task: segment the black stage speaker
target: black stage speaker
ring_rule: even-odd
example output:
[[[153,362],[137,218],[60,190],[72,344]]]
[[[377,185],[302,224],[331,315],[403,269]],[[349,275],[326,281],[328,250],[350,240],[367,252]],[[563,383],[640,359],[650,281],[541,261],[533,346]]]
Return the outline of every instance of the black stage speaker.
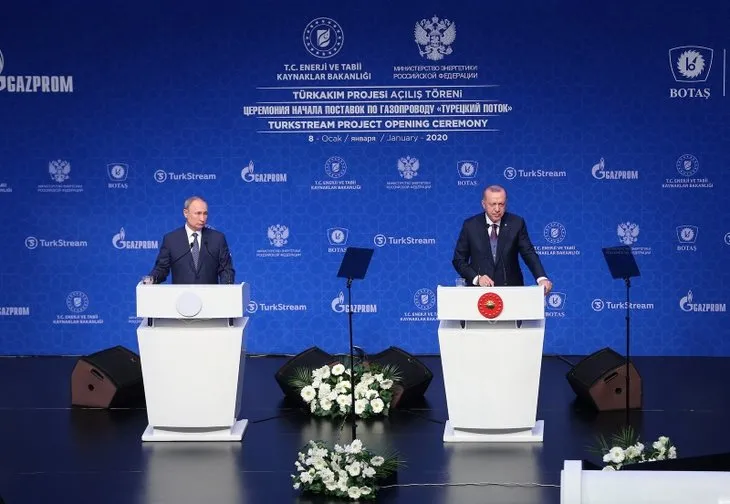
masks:
[[[406,404],[410,401],[420,398],[424,395],[432,380],[433,374],[425,365],[412,355],[397,347],[391,347],[377,354],[370,356],[367,360],[372,363],[376,363],[380,365],[392,365],[397,366],[402,378],[401,384],[404,390],[399,400],[395,400],[396,406]]]
[[[607,347],[586,357],[573,367],[566,375],[568,381],[579,400],[590,405],[598,411],[621,410],[626,410],[626,363],[624,357]],[[630,409],[640,409],[642,405],[642,388],[641,377],[631,361],[629,365]]]
[[[121,346],[116,346],[79,358],[73,370],[71,380],[71,394],[73,406],[80,406],[106,408],[120,408],[141,407],[145,404],[143,382],[139,355]]]
[[[333,356],[317,347],[311,347],[293,357],[282,366],[276,373],[275,378],[279,386],[286,397],[302,404],[306,404],[301,397],[298,391],[289,384],[289,380],[293,377],[296,369],[301,367],[305,368],[314,369],[331,363],[335,360]]]

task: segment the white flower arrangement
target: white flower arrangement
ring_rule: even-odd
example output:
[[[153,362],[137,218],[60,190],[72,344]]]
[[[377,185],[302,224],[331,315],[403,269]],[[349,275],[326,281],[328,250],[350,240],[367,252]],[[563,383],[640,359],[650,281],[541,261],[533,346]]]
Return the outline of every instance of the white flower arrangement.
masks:
[[[638,436],[631,427],[623,429],[619,434],[611,436],[612,446],[601,435],[597,448],[592,451],[602,454],[602,461],[606,464],[603,468],[604,471],[613,471],[618,470],[627,465],[635,463],[642,463],[677,458],[677,448],[672,443],[669,437],[661,436],[648,448],[640,441]]]
[[[350,377],[351,369],[338,362],[312,370],[304,368],[297,369],[290,384],[298,389],[301,397],[315,416],[328,417],[348,416],[353,401]],[[354,386],[354,411],[356,416],[363,418],[388,415],[394,395],[394,387],[401,379],[396,367],[366,363],[355,366]]]
[[[314,493],[355,500],[366,499],[370,500],[375,499],[378,488],[376,482],[391,475],[403,464],[396,454],[390,454],[385,456],[377,455],[365,448],[359,439],[355,439],[351,444],[343,446],[335,444],[333,449],[329,449],[323,441],[311,441],[299,452],[295,465],[297,473],[291,475],[294,489]]]

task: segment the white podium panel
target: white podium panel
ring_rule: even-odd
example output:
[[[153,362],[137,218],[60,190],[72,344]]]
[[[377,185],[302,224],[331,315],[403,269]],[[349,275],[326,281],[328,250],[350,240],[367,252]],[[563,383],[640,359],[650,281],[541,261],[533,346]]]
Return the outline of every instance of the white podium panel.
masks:
[[[566,460],[561,475],[561,487],[560,504],[613,504],[617,502],[630,502],[634,504],[683,504],[687,503],[698,504],[730,504],[730,473],[718,471],[633,471],[623,470],[615,471],[583,470],[581,460]]]
[[[210,319],[239,318],[244,316],[245,309],[250,300],[250,285],[246,283],[227,285],[196,285],[162,284],[146,285],[139,283],[136,288],[137,304],[137,317],[160,319]]]
[[[142,436],[142,441],[241,441],[248,420],[237,420],[241,404],[242,377],[244,372],[246,331],[249,319],[242,316],[244,300],[248,300],[248,284],[233,285],[139,285],[137,289],[138,312],[147,314],[137,331],[149,426]]]
[[[438,297],[440,323],[438,333],[449,419],[444,432],[444,442],[542,442],[544,424],[536,418],[544,335],[544,291],[540,286],[484,288],[468,287],[438,287]],[[483,303],[485,294],[499,306],[488,318],[479,311],[479,303]]]

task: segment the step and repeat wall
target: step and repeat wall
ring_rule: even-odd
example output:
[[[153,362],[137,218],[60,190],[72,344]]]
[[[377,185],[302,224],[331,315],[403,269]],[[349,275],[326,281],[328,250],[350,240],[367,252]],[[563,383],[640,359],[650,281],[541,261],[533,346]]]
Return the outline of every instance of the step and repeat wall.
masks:
[[[197,194],[208,200],[211,226],[227,234],[238,280],[251,283],[249,352],[294,353],[315,345],[333,353],[346,350],[348,341],[347,286],[336,274],[347,246],[375,248],[367,277],[353,283],[354,342],[373,353],[394,345],[416,354],[437,353],[436,286],[455,285],[458,276],[450,262],[463,219],[480,212],[481,191],[492,183],[508,190],[508,210],[522,216],[555,288],[546,299],[545,353],[587,354],[604,347],[625,348],[625,283],[610,276],[601,247],[631,245],[642,273],[631,287],[632,354],[645,355],[729,355],[730,224],[727,195],[730,184],[730,85],[727,68],[729,5],[718,2],[591,2],[387,1],[131,2],[110,4],[17,2],[4,7],[0,25],[0,203],[3,207],[0,285],[0,354],[83,354],[120,344],[136,350],[135,285],[152,267],[163,234],[182,225],[184,199]]]

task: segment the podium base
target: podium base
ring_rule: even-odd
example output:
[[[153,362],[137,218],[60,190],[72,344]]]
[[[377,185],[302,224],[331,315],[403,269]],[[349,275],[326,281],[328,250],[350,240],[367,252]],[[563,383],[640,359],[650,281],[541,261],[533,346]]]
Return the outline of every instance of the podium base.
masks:
[[[223,429],[214,430],[192,429],[176,430],[155,428],[149,424],[142,435],[142,441],[147,442],[195,441],[241,441],[249,420],[244,419],[235,422],[232,427]]]
[[[446,443],[456,443],[463,442],[478,443],[495,442],[508,443],[543,442],[544,420],[538,420],[533,428],[529,430],[514,432],[506,432],[502,433],[496,430],[471,430],[467,431],[456,429],[452,426],[450,421],[447,420],[444,431],[443,440]]]

